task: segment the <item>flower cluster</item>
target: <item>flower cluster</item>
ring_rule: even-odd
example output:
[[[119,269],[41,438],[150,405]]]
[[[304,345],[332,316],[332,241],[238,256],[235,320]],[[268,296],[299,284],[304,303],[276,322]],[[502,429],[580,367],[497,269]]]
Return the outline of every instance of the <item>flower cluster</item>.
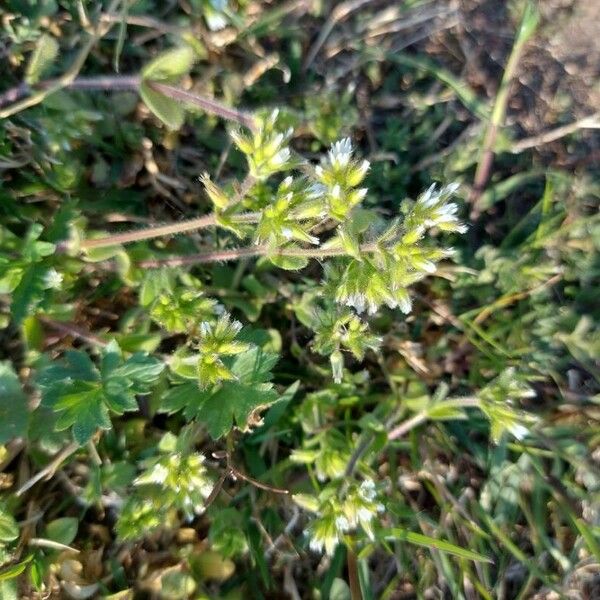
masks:
[[[147,459],[143,465],[145,469],[134,481],[135,490],[122,508],[116,528],[120,539],[131,539],[144,535],[169,523],[179,512],[187,519],[191,519],[204,511],[205,502],[213,488],[213,482],[204,464],[204,456],[189,450],[188,430],[184,430],[178,438],[170,433],[165,434],[158,445],[159,455]]]
[[[344,473],[351,455],[351,450],[345,437],[336,429],[321,432],[307,440],[302,448],[295,449],[290,456],[291,461],[300,464],[310,464],[314,466],[318,480],[323,481],[342,477]]]
[[[531,388],[523,374],[518,373],[514,368],[508,368],[481,390],[477,395],[480,402],[480,408],[490,421],[492,439],[498,443],[504,432],[508,432],[520,441],[528,434],[530,426],[536,422],[535,417],[513,406],[519,400],[530,399],[536,396],[535,391]]]
[[[176,351],[171,361],[171,370],[182,377],[197,380],[200,387],[205,388],[225,380],[232,380],[234,376],[228,367],[224,364],[222,357],[236,355],[249,350],[249,344],[236,339],[242,327],[240,321],[232,320],[229,314],[224,313],[215,322],[205,321],[200,324],[197,336],[192,343],[197,352],[190,352],[189,348],[183,347]]]
[[[405,232],[402,241],[407,244],[411,244],[421,239],[427,229],[436,227],[444,231],[462,233],[466,232],[466,226],[461,223],[457,215],[458,206],[448,200],[458,191],[459,183],[452,183],[438,189],[433,183],[424,193],[420,195],[415,203],[405,207],[406,214],[403,223]]]
[[[450,195],[456,191],[456,184],[437,191],[432,187],[407,209],[403,222],[395,222],[375,240],[361,246],[363,250],[367,247],[368,251],[359,257],[350,259],[343,269],[338,265],[329,267],[327,277],[337,302],[354,308],[360,313],[367,309],[369,313],[374,313],[384,304],[392,308],[398,307],[405,313],[410,312],[412,305],[408,291],[409,286],[436,270],[436,263],[452,254],[452,250],[426,246],[420,243],[426,229],[436,226],[447,231],[464,232],[464,227],[457,218],[457,205],[448,201]]]
[[[182,512],[186,518],[191,518],[196,514],[203,512],[204,500],[209,496],[214,484],[208,476],[204,462],[204,456],[197,453],[187,454],[175,453],[150,459],[146,469],[133,483],[137,486],[158,486],[161,492],[162,501],[165,502],[167,497],[170,504]]]
[[[264,243],[272,247],[280,247],[291,241],[303,242],[315,245],[319,245],[319,239],[310,233],[310,223],[306,226],[305,222],[309,219],[320,216],[323,212],[319,197],[314,188],[308,185],[305,179],[294,180],[290,175],[280,184],[272,201],[263,210],[255,231],[255,242]]]
[[[291,155],[287,145],[292,136],[293,130],[290,128],[283,132],[279,131],[277,125],[279,112],[276,108],[269,116],[257,118],[257,127],[247,134],[240,131],[232,131],[231,135],[235,144],[246,156],[248,163],[250,176],[259,181],[263,181],[272,175],[289,167]]]
[[[384,506],[378,501],[374,482],[369,478],[359,484],[353,483],[341,500],[335,488],[326,488],[317,498],[298,494],[294,496],[295,502],[304,508],[317,514],[305,533],[310,540],[309,545],[312,550],[332,555],[344,536],[360,527],[370,540],[374,538],[373,522],[376,516],[384,510]]]
[[[321,355],[329,355],[335,382],[340,383],[342,379],[344,360],[340,348],[346,349],[358,360],[362,360],[366,351],[370,349],[374,350],[378,348],[382,339],[372,334],[369,330],[369,326],[356,315],[347,309],[339,311],[333,307],[329,310],[317,310],[315,317],[315,336],[313,342],[313,349]]]
[[[213,318],[219,307],[216,301],[205,296],[200,290],[188,289],[179,287],[169,292],[165,292],[157,296],[150,309],[150,315],[153,320],[158,323],[167,331],[173,333],[183,333],[194,331],[200,322]]]
[[[325,202],[328,216],[340,222],[347,218],[351,210],[363,200],[367,192],[366,188],[357,188],[363,181],[368,171],[370,165],[367,160],[359,161],[352,158],[353,151],[351,142],[348,137],[338,142],[334,143],[325,160],[315,170],[318,188]]]

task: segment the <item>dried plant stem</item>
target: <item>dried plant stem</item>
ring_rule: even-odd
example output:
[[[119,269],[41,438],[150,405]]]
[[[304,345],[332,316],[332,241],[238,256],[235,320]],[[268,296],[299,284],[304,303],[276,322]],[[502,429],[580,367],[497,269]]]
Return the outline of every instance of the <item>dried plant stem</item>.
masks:
[[[17,497],[21,496],[32,487],[41,480],[52,477],[60,465],[80,448],[79,444],[75,442],[71,442],[55,455],[55,457],[42,469],[21,486],[15,493]]]
[[[94,346],[103,347],[107,345],[107,342],[101,338],[78,326],[72,323],[57,321],[43,315],[38,315],[37,318],[41,323],[76,339],[82,340]]]
[[[202,253],[166,259],[148,260],[137,263],[137,267],[146,268],[175,267],[188,265],[230,261],[248,257],[270,256],[275,257],[295,257],[319,259],[323,258],[348,255],[344,248],[288,248],[274,249],[264,245],[246,247],[223,250],[213,250]],[[360,249],[361,253],[373,253],[379,248],[375,243],[361,245]]]
[[[542,145],[547,144],[583,129],[600,129],[600,111],[593,114],[573,122],[542,133],[538,135],[520,140],[514,143],[510,152],[517,154],[529,149]]]
[[[470,194],[471,210],[471,219],[477,219],[481,211],[480,200],[490,175],[493,163],[497,136],[504,122],[509,98],[511,85],[513,80],[526,43],[534,31],[537,24],[537,14],[531,3],[527,3],[518,33],[506,66],[494,104],[490,120],[485,133],[481,154],[477,166],[472,189]]]
[[[388,440],[392,441],[400,438],[407,434],[408,432],[417,427],[426,421],[428,417],[427,412],[423,411],[414,415],[414,416],[401,423],[401,424],[388,433]]]
[[[430,418],[427,409],[416,414],[399,425],[389,432],[388,437],[388,441],[394,441],[404,436],[412,430],[425,422]],[[463,398],[458,398],[452,402],[455,408],[475,408],[480,406],[480,400],[475,397],[467,397]]]

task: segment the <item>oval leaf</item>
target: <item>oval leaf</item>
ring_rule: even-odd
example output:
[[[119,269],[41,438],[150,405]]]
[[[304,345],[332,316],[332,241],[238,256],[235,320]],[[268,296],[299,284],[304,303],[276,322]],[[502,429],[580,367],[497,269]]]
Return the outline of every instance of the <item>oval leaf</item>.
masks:
[[[183,107],[176,101],[152,89],[147,82],[142,82],[140,88],[140,94],[144,102],[153,114],[167,126],[170,130],[177,130],[183,125],[185,113]]]
[[[25,78],[26,83],[30,85],[37,83],[54,61],[58,53],[59,46],[56,40],[48,34],[43,34],[38,40],[27,67]]]
[[[0,509],[0,542],[10,542],[18,538],[19,534],[19,529],[17,524],[14,518],[9,514],[2,509]]]
[[[73,517],[65,517],[52,520],[46,527],[45,537],[48,539],[63,545],[69,545],[74,540],[77,533],[79,521]]]
[[[163,52],[156,58],[144,67],[141,74],[143,80],[149,80],[165,82],[176,80],[189,72],[195,60],[196,54],[190,47],[180,47]]]
[[[286,270],[299,270],[303,268],[308,264],[308,260],[306,257],[296,256],[272,256],[268,258],[271,262],[271,263],[280,268]]]

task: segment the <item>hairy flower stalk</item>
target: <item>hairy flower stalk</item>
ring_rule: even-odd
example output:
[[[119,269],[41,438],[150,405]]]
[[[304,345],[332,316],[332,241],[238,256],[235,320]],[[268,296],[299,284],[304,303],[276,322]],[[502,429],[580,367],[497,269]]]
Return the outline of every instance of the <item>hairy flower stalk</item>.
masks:
[[[233,261],[243,258],[255,258],[263,256],[292,257],[299,257],[313,259],[322,259],[332,257],[345,256],[348,254],[341,248],[289,248],[272,249],[268,246],[253,246],[222,250],[209,251],[191,255],[162,259],[141,261],[136,264],[141,268],[153,268],[186,266],[198,264]],[[375,244],[365,244],[359,248],[363,253],[375,252],[377,249]]]
[[[79,247],[83,250],[121,245],[141,241],[178,234],[186,233],[218,225],[217,219],[214,214],[209,214],[201,217],[176,223],[116,234],[100,238],[93,238],[82,241]],[[245,214],[236,215],[233,219],[235,223],[256,223],[261,216],[257,213],[247,213]]]

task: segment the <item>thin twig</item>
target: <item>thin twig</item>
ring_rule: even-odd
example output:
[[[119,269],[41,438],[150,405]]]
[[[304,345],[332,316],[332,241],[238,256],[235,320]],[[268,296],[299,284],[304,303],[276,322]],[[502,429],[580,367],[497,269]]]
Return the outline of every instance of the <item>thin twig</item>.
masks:
[[[72,442],[59,451],[56,455],[49,463],[20,487],[15,494],[17,497],[21,496],[38,482],[42,480],[51,478],[61,464],[79,449],[80,445],[76,442]]]
[[[29,546],[50,548],[50,549],[66,551],[77,553],[81,551],[68,545],[48,539],[42,538],[32,538],[27,541]]]
[[[413,417],[408,419],[389,432],[388,437],[388,441],[393,441],[402,437],[412,430],[425,422],[429,419],[429,410],[425,410],[415,414]],[[481,402],[477,397],[464,397],[446,401],[448,403],[452,403],[453,408],[476,408],[480,406]]]
[[[549,143],[576,132],[582,129],[596,129],[600,128],[600,112],[598,112],[571,123],[542,133],[538,135],[515,142],[511,148],[511,152],[517,154],[529,149]]]
[[[94,90],[117,91],[138,91],[142,79],[136,75],[125,75],[123,76],[85,76],[79,77],[62,85],[62,89],[66,89],[87,91]],[[9,103],[19,100],[36,91],[53,89],[59,82],[58,78],[41,82],[35,85],[35,89],[30,86],[26,83],[22,83],[15,87],[0,94],[0,107],[4,106]]]
[[[104,347],[108,345],[106,341],[95,335],[72,323],[57,321],[46,316],[38,315],[37,318],[43,324],[63,333],[84,341],[96,346]]]
[[[230,465],[230,474],[251,484],[254,486],[274,493],[286,495],[290,493],[288,489],[279,488],[266,484],[254,479],[240,471],[236,468]]]
[[[428,416],[427,412],[423,411],[414,415],[414,416],[408,419],[389,432],[388,436],[388,440],[393,441],[404,436],[410,431],[423,423],[427,420]]]
[[[337,23],[343,20],[351,13],[357,10],[366,4],[374,0],[348,0],[337,5],[333,10],[325,23],[321,29],[318,37],[310,49],[304,62],[303,67],[304,71],[308,70],[323,45],[333,30]]]

